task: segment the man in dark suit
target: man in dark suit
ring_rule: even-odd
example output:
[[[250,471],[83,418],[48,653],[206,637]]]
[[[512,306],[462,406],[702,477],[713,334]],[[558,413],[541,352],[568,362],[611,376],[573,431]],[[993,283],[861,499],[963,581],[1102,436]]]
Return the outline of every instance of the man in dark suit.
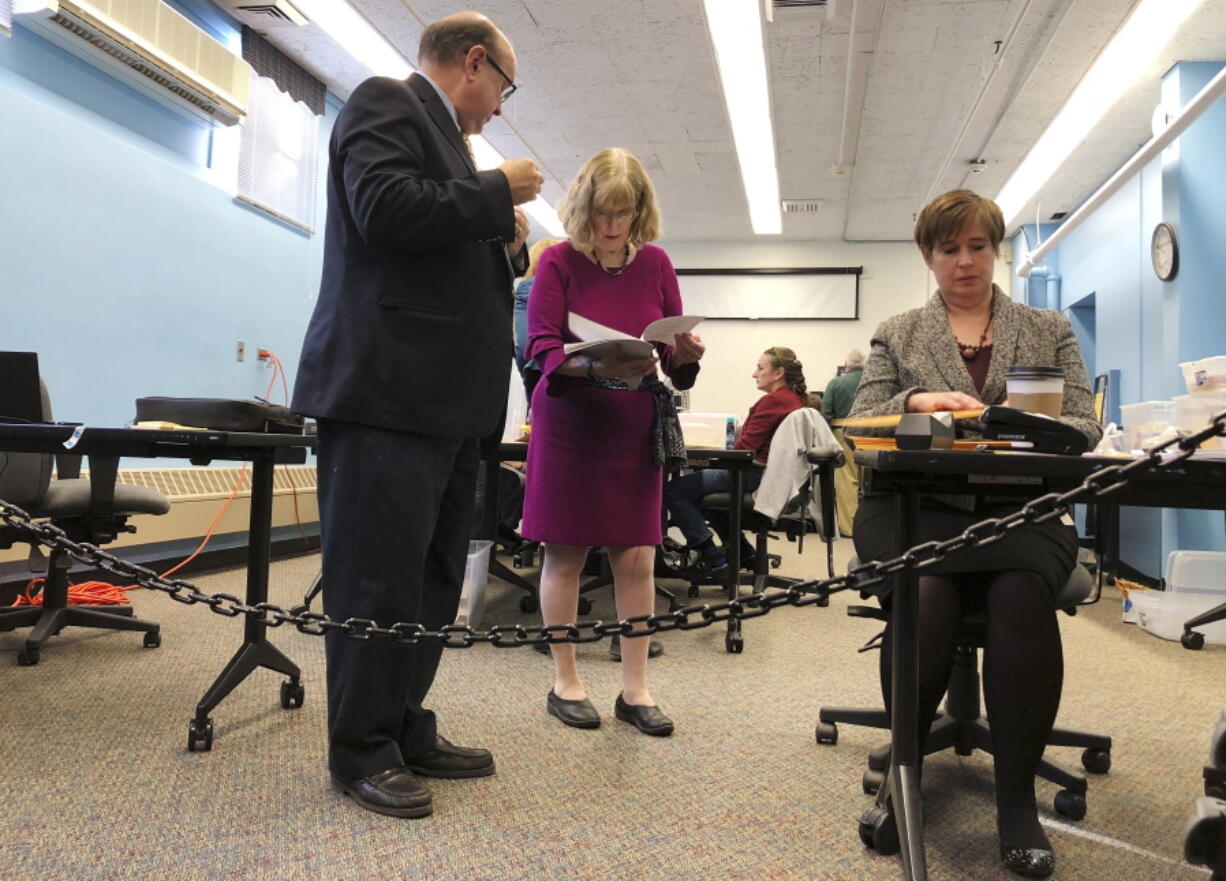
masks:
[[[479,133],[514,89],[517,59],[506,38],[486,17],[470,12],[447,17],[422,32],[417,72],[404,81],[375,77],[357,86],[336,120],[330,142],[325,253],[319,298],[304,341],[292,406],[319,421],[319,494],[323,552],[324,611],[334,620],[371,619],[382,625],[416,621],[434,631],[456,616],[464,573],[481,439],[497,433],[503,420],[512,353],[511,294],[513,271],[507,252],[520,253],[529,225],[517,206],[536,197],[543,179],[531,159],[510,160],[495,170],[476,171],[465,138]],[[331,632],[326,637],[330,773],[339,788],[366,809],[403,818],[431,813],[431,793],[418,776],[475,777],[494,773],[493,756],[486,750],[454,746],[438,734],[434,713],[422,707],[443,651],[437,642],[405,648],[382,638],[359,642]]]

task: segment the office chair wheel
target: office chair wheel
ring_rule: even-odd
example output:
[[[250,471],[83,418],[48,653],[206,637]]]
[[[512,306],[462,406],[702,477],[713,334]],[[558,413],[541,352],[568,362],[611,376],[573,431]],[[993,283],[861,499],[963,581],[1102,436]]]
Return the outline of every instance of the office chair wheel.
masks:
[[[1058,792],[1054,798],[1053,805],[1057,813],[1074,821],[1079,821],[1085,817],[1087,810],[1085,796],[1067,789]]]
[[[281,683],[280,694],[280,703],[283,709],[296,709],[301,707],[304,702],[304,687],[299,680],[287,679]]]
[[[519,607],[521,611],[526,614],[531,614],[536,612],[539,607],[539,600],[534,596],[529,594],[521,597],[519,601]]]
[[[161,644],[161,639],[160,632],[156,631],[145,632],[143,639],[143,645],[147,648],[158,648]]]
[[[577,609],[579,615],[587,616],[591,612],[592,608],[592,604],[590,600],[580,596]]]
[[[697,584],[691,584],[687,589],[687,596],[691,598],[698,598],[700,595],[700,590]]]
[[[189,752],[204,751],[210,751],[212,747],[213,735],[213,721],[207,718],[203,721],[193,718],[189,723],[187,748]]]
[[[881,788],[885,778],[884,772],[878,771],[871,769],[866,769],[862,778],[862,787],[863,791],[866,795],[875,796]]]
[[[900,849],[897,827],[892,811],[879,805],[875,805],[864,814],[859,822],[859,836],[864,845],[882,855],[896,855]]]
[[[739,633],[730,632],[726,634],[725,643],[725,648],[728,653],[738,654],[743,652],[744,643],[743,636]]]
[[[1110,751],[1103,749],[1089,748],[1083,751],[1081,758],[1082,765],[1088,772],[1096,774],[1105,774],[1110,770],[1111,764],[1111,760]]]
[[[836,723],[818,722],[815,731],[815,738],[818,745],[836,745],[838,741],[838,731]]]
[[[1181,635],[1180,640],[1182,646],[1187,649],[1192,650],[1201,650],[1204,646],[1204,635],[1196,631],[1186,631]]]
[[[19,649],[17,653],[17,661],[20,666],[33,666],[38,664],[40,659],[40,648],[26,645]]]
[[[1206,781],[1204,785],[1205,796],[1218,799],[1226,800],[1226,784],[1213,781]]]

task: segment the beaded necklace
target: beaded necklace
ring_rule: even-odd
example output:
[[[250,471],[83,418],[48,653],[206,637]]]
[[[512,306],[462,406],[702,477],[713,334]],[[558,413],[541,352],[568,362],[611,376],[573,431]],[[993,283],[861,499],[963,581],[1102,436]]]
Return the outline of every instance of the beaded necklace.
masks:
[[[624,273],[628,265],[630,252],[628,243],[624,246],[623,257],[623,264],[616,267],[606,267],[602,264],[598,253],[593,250],[593,254],[596,264],[600,268],[611,278],[619,276]]]
[[[959,347],[962,358],[966,361],[971,361],[985,348],[987,348],[986,341],[987,335],[992,323],[992,316],[989,314],[989,319],[982,332],[976,345],[970,345],[956,341]]]

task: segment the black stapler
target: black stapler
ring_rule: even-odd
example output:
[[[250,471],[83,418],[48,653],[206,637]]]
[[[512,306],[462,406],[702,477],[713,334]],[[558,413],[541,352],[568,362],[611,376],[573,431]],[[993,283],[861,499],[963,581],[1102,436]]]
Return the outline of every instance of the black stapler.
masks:
[[[1008,407],[994,405],[986,408],[980,416],[985,439],[1005,440],[1031,443],[1034,452],[1080,455],[1088,449],[1088,440],[1082,432],[1057,420]]]

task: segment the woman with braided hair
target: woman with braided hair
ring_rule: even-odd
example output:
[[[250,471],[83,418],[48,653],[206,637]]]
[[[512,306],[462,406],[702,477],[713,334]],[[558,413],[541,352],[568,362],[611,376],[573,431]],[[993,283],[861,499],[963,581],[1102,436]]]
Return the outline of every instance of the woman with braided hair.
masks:
[[[743,486],[746,493],[755,490],[760,485],[772,438],[785,416],[805,405],[807,392],[802,365],[792,349],[776,345],[760,355],[752,375],[758,389],[765,393],[751,408],[734,443],[734,449],[753,451],[756,468],[744,474]],[[727,469],[707,468],[673,479],[665,486],[665,499],[673,523],[685,536],[689,548],[697,552],[695,568],[707,575],[724,578],[728,566],[724,548],[729,540],[727,519],[712,519],[710,526],[699,506],[701,499],[710,494],[730,491],[731,475]],[[742,566],[752,570],[755,556],[754,547],[740,536]],[[721,545],[715,545],[712,526],[721,539]]]

